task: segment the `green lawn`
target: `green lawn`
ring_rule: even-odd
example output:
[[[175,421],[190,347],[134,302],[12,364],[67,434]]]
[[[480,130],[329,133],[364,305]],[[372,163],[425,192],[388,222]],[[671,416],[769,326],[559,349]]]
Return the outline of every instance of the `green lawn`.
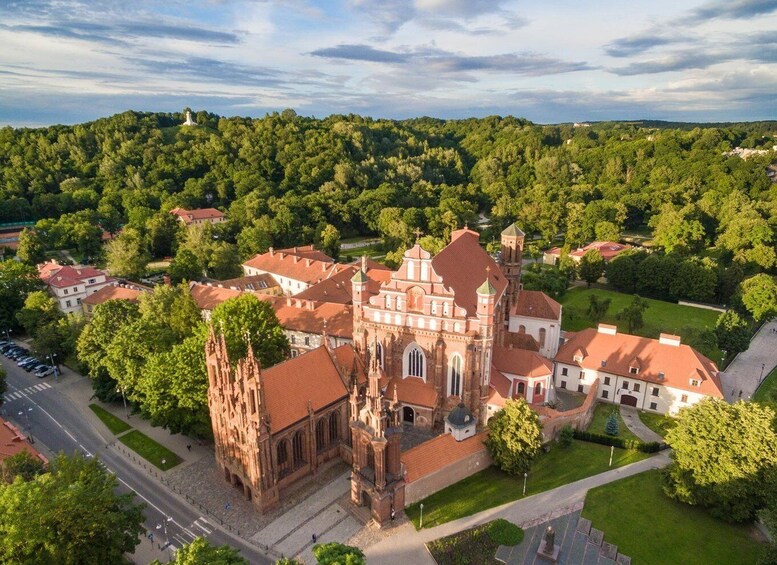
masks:
[[[492,466],[444,489],[424,499],[424,528],[435,526],[522,498],[524,477],[520,476],[511,476]],[[555,443],[549,453],[540,453],[529,472],[527,483],[527,496],[535,494],[603,472],[608,470],[610,447],[592,443],[574,440],[570,447],[564,448]],[[644,459],[650,456],[642,452],[615,448],[612,468],[618,467]],[[405,512],[418,529],[420,511],[419,502],[406,507]]]
[[[651,299],[645,299],[650,305],[644,313],[644,326],[634,333],[647,337],[658,338],[660,333],[670,333],[683,336],[683,330],[687,328],[713,330],[720,313],[716,311],[680,305],[669,302]],[[590,295],[595,294],[601,298],[609,298],[611,302],[608,311],[601,322],[618,326],[618,331],[626,333],[629,329],[625,322],[617,320],[616,315],[632,301],[633,295],[607,290],[577,287],[568,291],[560,300],[564,308],[562,323],[562,330],[577,331],[596,325],[587,316]],[[722,361],[722,352],[716,348],[705,353],[718,364]]]
[[[494,558],[499,545],[514,546],[520,544],[524,536],[523,530],[517,526],[503,519],[498,519],[487,523],[428,543],[427,547],[438,565],[457,565],[461,564],[474,565],[490,565],[494,563]]]
[[[639,415],[640,420],[649,428],[663,437],[665,437],[667,432],[675,425],[676,421],[674,418],[660,414],[641,411],[640,410]]]
[[[179,464],[181,460],[176,454],[136,429],[118,438],[124,444],[161,470],[167,470]]]
[[[615,436],[626,440],[632,440],[641,441],[638,437],[631,432],[626,425],[620,413],[618,405],[604,403],[598,402],[595,408],[594,416],[586,431],[600,434],[607,435],[605,429],[607,420],[610,414],[615,412],[617,417],[619,428],[619,434]]]
[[[757,402],[772,401],[772,402],[777,401],[777,367],[775,367],[767,376],[753,395],[752,400]]]
[[[712,517],[702,509],[671,500],[661,490],[659,471],[649,471],[592,489],[587,494],[582,515],[591,520],[594,527],[603,531],[605,540],[618,546],[619,550],[640,565],[693,564],[706,565],[711,564],[722,565],[755,564],[762,549],[752,536],[752,527],[727,524]]]
[[[95,404],[90,404],[89,407],[106,426],[114,435],[117,435],[131,429],[131,426],[123,420],[115,416],[101,407]]]

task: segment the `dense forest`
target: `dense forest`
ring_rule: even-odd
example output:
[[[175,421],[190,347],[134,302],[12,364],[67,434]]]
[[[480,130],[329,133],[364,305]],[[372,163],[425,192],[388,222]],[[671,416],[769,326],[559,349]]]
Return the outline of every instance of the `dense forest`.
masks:
[[[438,241],[446,239],[451,229],[489,219],[484,241],[496,241],[498,230],[516,220],[541,248],[562,233],[571,248],[595,238],[616,240],[625,230],[646,233],[667,251],[691,255],[715,245],[751,271],[768,270],[775,266],[774,233],[777,228],[777,186],[767,178],[765,168],[777,157],[774,151],[746,159],[725,153],[736,147],[771,149],[777,142],[777,122],[718,124],[707,127],[643,122],[542,126],[509,116],[447,121],[425,118],[401,121],[375,120],[354,115],[307,118],[288,110],[258,119],[224,118],[201,111],[195,115],[200,127],[180,127],[182,114],[128,112],[85,124],[34,129],[0,128],[0,222],[34,221],[48,248],[76,248],[83,257],[99,255],[101,230],[113,233],[129,226],[151,256],[173,255],[176,243],[167,211],[174,207],[218,207],[227,212],[229,221],[215,234],[221,245],[234,245],[242,258],[269,247],[317,242],[327,225],[334,226],[342,237],[364,234],[381,234],[389,250],[400,249],[412,242],[416,228]]]

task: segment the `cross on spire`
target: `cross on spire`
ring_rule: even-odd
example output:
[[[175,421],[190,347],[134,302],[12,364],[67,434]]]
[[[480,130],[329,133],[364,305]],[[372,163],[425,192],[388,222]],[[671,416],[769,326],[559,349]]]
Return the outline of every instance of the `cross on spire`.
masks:
[[[423,233],[419,228],[415,228],[417,229],[414,232],[414,233],[416,237],[416,241],[417,243]]]

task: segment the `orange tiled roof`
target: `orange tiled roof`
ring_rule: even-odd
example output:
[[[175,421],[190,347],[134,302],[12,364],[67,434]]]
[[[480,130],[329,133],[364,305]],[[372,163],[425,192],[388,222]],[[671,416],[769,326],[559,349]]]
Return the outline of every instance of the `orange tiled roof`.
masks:
[[[92,305],[98,305],[111,300],[126,300],[136,302],[141,294],[140,290],[120,286],[110,285],[102,288],[96,292],[84,298],[81,303]]]
[[[426,383],[421,379],[417,377],[410,377],[402,378],[398,376],[392,378],[387,387],[385,394],[390,398],[394,398],[394,391],[396,386],[399,402],[430,408],[435,408],[437,404],[437,393],[431,383]]]
[[[352,286],[351,279],[361,267],[360,262],[356,262],[343,267],[340,271],[302,291],[294,295],[297,298],[309,300],[347,304],[352,304]],[[369,295],[378,295],[381,284],[391,279],[392,271],[379,263],[367,260],[367,266],[366,274],[368,278],[367,291]]]
[[[678,346],[660,343],[659,340],[622,333],[611,334],[599,332],[596,328],[588,328],[578,332],[560,347],[555,359],[559,362],[630,378],[664,385],[692,392],[700,393],[719,398],[723,397],[717,366],[713,362],[689,346],[682,344]],[[637,361],[639,365],[639,374],[631,374],[630,369]],[[690,385],[690,379],[700,380],[700,387],[695,387]],[[585,356],[581,362],[573,361],[576,354]],[[659,372],[664,374],[663,379],[659,378]]]
[[[220,304],[232,298],[236,298],[242,294],[242,291],[225,288],[212,287],[198,283],[192,283],[190,286],[190,292],[192,297],[200,310],[204,310],[211,311]]]
[[[624,251],[630,249],[630,245],[606,241],[596,241],[570,252],[568,256],[577,257],[582,257],[588,251],[593,249],[598,250],[604,259],[608,261]],[[561,256],[561,248],[555,247],[545,252],[550,255]]]
[[[73,286],[79,284],[87,284],[88,279],[100,276],[105,276],[106,273],[93,267],[78,265],[71,266],[67,265],[61,265],[55,262],[51,261],[38,265],[39,276],[46,284],[57,287],[64,287]],[[106,281],[113,281],[113,278],[106,277]]]
[[[208,208],[188,210],[181,208],[173,208],[170,212],[182,219],[185,223],[189,224],[196,220],[224,218],[224,213],[214,208]]]
[[[443,284],[453,290],[455,303],[466,310],[468,316],[475,316],[477,304],[477,290],[485,281],[487,271],[489,275],[489,279],[496,291],[496,302],[501,297],[507,285],[506,279],[494,260],[479,244],[479,235],[475,232],[466,228],[454,231],[451,235],[451,242],[432,259],[433,270],[443,279]]]
[[[265,400],[271,423],[271,433],[277,433],[303,419],[308,417],[308,402],[316,412],[348,396],[348,392],[341,376],[327,349],[323,346],[304,354],[281,363],[263,371],[263,376],[265,391]]]
[[[521,290],[518,294],[518,298],[511,312],[511,315],[521,316],[560,321],[561,313],[561,305],[541,291]]]
[[[270,249],[267,253],[257,255],[242,264],[249,267],[309,284],[313,284],[322,281],[347,268],[347,265],[335,264],[331,258],[310,246],[279,250]]]
[[[25,451],[47,464],[48,460],[31,446],[23,434],[12,424],[0,418],[0,462],[23,451]]]
[[[416,446],[402,453],[401,460],[405,467],[405,481],[410,483],[436,472],[469,456],[486,449],[484,442],[488,433],[484,431],[462,441],[456,441],[451,434],[444,434]]]
[[[514,349],[495,346],[493,349],[493,365],[501,372],[532,378],[537,377],[547,376],[551,374],[553,369],[553,365],[551,361],[535,352],[519,349]]]
[[[533,336],[527,333],[505,332],[504,339],[505,346],[509,347],[511,345],[516,348],[531,351],[539,351],[539,344]]]
[[[359,385],[366,383],[367,379],[367,371],[362,361],[351,345],[337,347],[333,351],[337,362],[340,367],[345,370],[346,375],[350,377],[355,369],[357,381]]]
[[[496,368],[492,367],[489,386],[491,390],[487,404],[491,404],[503,407],[506,399],[510,398],[509,391],[510,393],[511,380],[504,375]]]
[[[277,282],[270,273],[264,273],[258,275],[244,276],[236,278],[224,280],[214,280],[208,279],[205,283],[212,286],[235,290],[254,291],[259,291],[279,286]]]
[[[281,325],[285,329],[315,334],[322,334],[326,328],[326,334],[338,337],[351,339],[353,334],[353,316],[351,307],[345,304],[331,303],[316,303],[308,301],[300,301],[295,298],[273,297],[257,295],[257,297],[271,302]]]

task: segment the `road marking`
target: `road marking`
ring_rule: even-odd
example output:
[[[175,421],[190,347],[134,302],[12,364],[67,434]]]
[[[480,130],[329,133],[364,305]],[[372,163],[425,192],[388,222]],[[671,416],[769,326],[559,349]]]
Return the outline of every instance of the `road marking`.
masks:
[[[212,526],[212,524],[208,522],[209,521],[205,519],[207,518],[201,517],[198,519],[200,520],[205,524],[209,526]]]
[[[191,542],[188,541],[176,534],[175,533],[172,537],[182,545],[186,545]]]
[[[212,531],[203,526],[198,523],[198,521],[194,521],[193,526],[195,526],[202,530],[207,534],[211,534],[213,532]]]
[[[194,539],[198,536],[196,535],[188,529],[183,527],[181,529],[186,533]]]

